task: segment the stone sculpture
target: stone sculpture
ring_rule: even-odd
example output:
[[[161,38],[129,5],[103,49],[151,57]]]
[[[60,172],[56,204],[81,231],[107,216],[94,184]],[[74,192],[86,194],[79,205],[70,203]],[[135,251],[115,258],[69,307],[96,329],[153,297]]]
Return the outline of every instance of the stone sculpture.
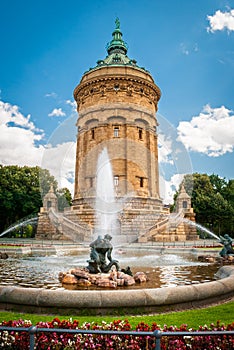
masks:
[[[221,257],[226,257],[232,255],[234,255],[234,250],[232,246],[232,239],[228,234],[224,234],[224,236],[220,236],[220,243],[223,244],[223,247],[219,254],[220,254]]]
[[[134,276],[129,266],[126,268],[120,270],[119,261],[112,259],[112,253],[113,247],[110,241],[112,238],[108,233],[103,237],[98,235],[97,239],[90,243],[90,260],[88,260],[89,265],[85,268],[73,268],[66,272],[59,272],[59,281],[64,285],[75,285],[75,288],[79,287],[86,288],[93,285],[104,288],[116,288],[120,286],[131,286],[137,283],[142,283],[148,281],[148,278],[144,272],[137,272]]]
[[[114,267],[115,265],[117,272],[120,269],[118,261],[113,259],[112,257],[112,253],[113,247],[110,241],[111,241],[112,237],[108,234],[106,234],[103,239],[100,235],[95,241],[93,241],[90,245],[91,250],[90,255],[90,260],[87,260],[89,264],[87,268],[90,273],[102,273],[100,272],[106,273],[110,271],[113,265]],[[108,258],[109,262],[107,260]]]

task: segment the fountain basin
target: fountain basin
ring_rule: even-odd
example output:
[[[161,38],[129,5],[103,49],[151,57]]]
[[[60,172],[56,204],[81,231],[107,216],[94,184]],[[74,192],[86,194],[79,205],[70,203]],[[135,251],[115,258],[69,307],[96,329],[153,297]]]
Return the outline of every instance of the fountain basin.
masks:
[[[140,271],[146,273],[148,281],[142,284],[137,283],[131,287],[131,289],[173,287],[198,283],[202,283],[214,280],[214,274],[218,271],[219,263],[212,264],[198,261],[197,252],[185,250],[178,254],[178,249],[151,249],[129,248],[125,247],[114,252],[114,256],[120,263],[120,267],[126,269],[129,265],[134,274]],[[63,250],[59,250],[49,255],[43,255],[37,250],[28,255],[23,255],[20,257],[13,256],[6,260],[0,262],[0,286],[16,286],[30,288],[61,289],[90,289],[101,289],[94,285],[88,287],[79,285],[61,284],[58,277],[63,272],[68,272],[77,268],[82,268],[87,266],[87,257],[89,253],[89,248],[79,248],[73,251],[69,250]],[[121,288],[125,288],[129,289],[131,286],[123,287],[121,283]]]
[[[234,266],[223,266],[218,270],[218,275],[222,277],[220,280],[195,285],[149,289],[127,290],[102,290],[88,291],[78,290],[74,291],[66,290],[49,290],[38,288],[24,288],[12,286],[0,287],[0,309],[9,310],[40,313],[57,313],[65,315],[70,314],[78,315],[85,314],[89,315],[94,314],[115,314],[126,313],[163,312],[208,305],[225,300],[232,296],[234,292]]]

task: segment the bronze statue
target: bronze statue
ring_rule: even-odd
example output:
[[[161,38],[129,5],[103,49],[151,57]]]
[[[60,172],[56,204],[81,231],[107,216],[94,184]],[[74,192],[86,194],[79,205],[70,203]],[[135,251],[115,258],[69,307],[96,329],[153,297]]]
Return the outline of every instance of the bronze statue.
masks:
[[[115,21],[116,27],[116,29],[120,29],[120,22],[118,16]]]
[[[90,273],[101,273],[101,272],[105,273],[109,272],[112,266],[116,267],[117,271],[120,269],[118,261],[112,259],[112,253],[113,247],[110,241],[111,241],[112,237],[108,234],[106,234],[103,239],[100,235],[95,241],[93,241],[90,245],[91,250],[90,255],[90,260],[88,260],[89,265],[88,265],[87,269],[88,269]],[[108,263],[106,259],[108,259],[110,263]]]
[[[228,234],[224,234],[224,237],[220,236],[220,243],[223,244],[223,247],[219,254],[220,254],[221,257],[225,257],[230,255],[234,255],[234,250],[232,246],[232,239]]]

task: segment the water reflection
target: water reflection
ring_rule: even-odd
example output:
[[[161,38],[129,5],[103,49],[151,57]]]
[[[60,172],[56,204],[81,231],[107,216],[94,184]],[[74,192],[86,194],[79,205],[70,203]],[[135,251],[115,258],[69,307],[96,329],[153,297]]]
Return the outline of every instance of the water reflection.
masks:
[[[123,254],[114,253],[114,257],[118,259],[122,268],[130,266],[133,272],[144,271],[148,276],[149,280],[146,284],[131,286],[131,289],[144,288],[155,288],[193,284],[196,283],[202,283],[214,280],[214,275],[217,271],[219,266],[199,262],[190,256],[181,256],[173,254],[158,254],[141,251],[139,252],[126,252]],[[58,280],[58,275],[60,271],[67,271],[72,268],[77,267],[82,267],[87,266],[87,253],[82,253],[75,256],[60,256],[34,257],[12,258],[5,260],[0,260],[0,285],[15,285],[25,287],[53,289],[58,289],[63,287]]]

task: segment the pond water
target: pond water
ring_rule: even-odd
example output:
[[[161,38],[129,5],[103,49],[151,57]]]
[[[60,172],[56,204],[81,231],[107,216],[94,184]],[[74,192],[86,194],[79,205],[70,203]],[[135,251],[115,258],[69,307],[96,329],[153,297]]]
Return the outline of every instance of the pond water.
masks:
[[[132,272],[142,271],[147,274],[149,281],[143,284],[124,288],[132,289],[143,288],[157,288],[202,283],[215,280],[214,276],[220,266],[216,264],[200,263],[196,258],[191,255],[163,254],[159,254],[149,250],[130,251],[125,251],[115,252],[112,257],[118,260],[121,268],[131,267]],[[12,285],[26,287],[54,289],[59,289],[64,288],[58,280],[58,275],[61,271],[66,272],[71,268],[88,266],[89,252],[76,252],[76,255],[64,255],[60,254],[48,256],[32,256],[16,258],[9,258],[6,260],[0,260],[0,285]],[[75,286],[67,286],[68,289],[75,289]],[[89,290],[98,287],[88,287]],[[78,289],[85,289],[80,287]]]

